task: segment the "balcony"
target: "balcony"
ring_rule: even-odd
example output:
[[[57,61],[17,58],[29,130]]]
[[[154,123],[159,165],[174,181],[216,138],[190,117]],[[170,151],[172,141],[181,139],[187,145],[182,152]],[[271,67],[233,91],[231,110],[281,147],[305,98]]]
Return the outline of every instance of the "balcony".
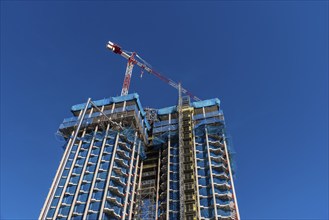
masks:
[[[219,189],[222,190],[227,190],[231,189],[231,186],[229,184],[225,183],[214,183],[214,186]]]
[[[215,193],[215,196],[219,198],[220,200],[227,201],[232,199],[233,197],[232,193],[230,192],[226,193]]]
[[[235,209],[235,206],[233,202],[231,202],[227,204],[217,204],[217,207],[223,210],[227,211],[231,211]]]
[[[113,208],[104,208],[104,213],[108,215],[109,217],[113,217],[110,219],[116,219],[120,220],[121,219],[119,214],[117,214]]]
[[[120,191],[118,187],[110,186],[109,185],[109,190],[116,195],[122,197],[126,196],[125,195],[124,193]]]
[[[117,151],[116,151],[119,156],[123,159],[127,159],[126,160],[130,159],[129,155],[126,154],[123,150],[117,149]]]
[[[107,201],[113,205],[120,207],[121,207],[124,205],[120,203],[115,199],[116,198],[110,197],[105,198],[107,199]]]
[[[125,163],[123,159],[115,158],[115,162],[122,167],[128,169],[129,168],[128,164]]]
[[[128,176],[128,174],[122,171],[123,170],[117,167],[113,167],[113,172],[118,175],[123,176]]]

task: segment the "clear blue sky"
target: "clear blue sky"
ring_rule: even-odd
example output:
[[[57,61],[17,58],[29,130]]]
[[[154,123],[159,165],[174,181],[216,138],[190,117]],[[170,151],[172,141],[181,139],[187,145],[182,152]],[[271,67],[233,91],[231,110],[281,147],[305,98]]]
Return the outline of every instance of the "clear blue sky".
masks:
[[[105,49],[105,45],[108,40],[118,43],[128,50],[135,50],[158,71],[175,80],[179,81],[201,99],[218,97],[221,101],[229,131],[232,135],[236,154],[237,171],[236,190],[242,219],[328,219],[328,1],[249,1],[169,2],[145,2],[65,1],[1,1],[1,219],[34,219],[38,217],[63,153],[62,144],[53,136],[64,117],[70,116],[70,106],[86,101],[88,97],[95,99],[119,95],[127,61]],[[145,74],[143,78],[139,78],[140,70],[135,68],[130,91],[139,93],[143,106],[162,107],[173,105],[178,101],[176,91],[151,75]]]

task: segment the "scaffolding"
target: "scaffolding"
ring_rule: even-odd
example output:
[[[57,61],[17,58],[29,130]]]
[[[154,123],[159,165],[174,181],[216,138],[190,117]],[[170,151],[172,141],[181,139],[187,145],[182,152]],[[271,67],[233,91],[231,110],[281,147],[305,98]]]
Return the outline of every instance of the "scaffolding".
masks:
[[[158,219],[236,219],[240,219],[237,204],[233,182],[231,154],[230,147],[226,145],[227,139],[225,135],[225,126],[223,113],[219,108],[219,99],[214,99],[191,103],[188,97],[179,97],[179,105],[157,110],[157,122],[153,123],[152,140],[151,146],[161,149],[159,156],[161,159],[161,167],[157,185],[160,187],[158,194],[159,198],[159,204]],[[175,181],[180,184],[175,186]],[[177,166],[175,163],[177,158]]]
[[[187,96],[183,97],[179,93],[179,105],[178,109],[179,119],[179,154],[180,162],[179,166],[180,182],[180,219],[193,220],[197,220],[197,210],[196,187],[195,165],[194,154],[193,145],[194,147],[193,138],[193,132],[192,121],[193,109],[190,105],[190,98]]]
[[[156,214],[156,208],[157,187],[158,189],[157,183],[158,161],[158,150],[149,149],[147,152],[146,159],[143,160],[143,167],[141,177],[141,181],[137,195],[136,205],[135,212],[135,219],[155,220]]]

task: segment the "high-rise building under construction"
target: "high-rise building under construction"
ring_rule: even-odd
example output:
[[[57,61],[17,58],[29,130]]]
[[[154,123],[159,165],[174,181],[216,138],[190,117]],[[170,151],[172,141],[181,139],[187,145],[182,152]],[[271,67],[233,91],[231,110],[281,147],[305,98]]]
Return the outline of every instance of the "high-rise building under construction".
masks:
[[[230,156],[226,140],[224,119],[219,100],[213,99],[195,102],[190,102],[189,97],[181,97],[179,105],[160,109],[143,109],[137,93],[95,101],[89,100],[85,103],[73,106],[71,110],[75,117],[65,119],[58,130],[67,140],[64,154],[39,219],[218,219],[239,219],[239,215],[230,163]]]
[[[224,116],[218,99],[201,100],[173,81],[156,72],[139,56],[134,52],[123,51],[119,45],[109,42],[107,47],[115,53],[120,55],[128,60],[121,96],[95,101],[88,99],[86,103],[74,105],[71,110],[74,117],[66,118],[60,126],[58,131],[67,141],[64,154],[41,212],[39,219],[143,219],[150,220],[157,219],[161,220],[170,219],[192,220],[197,219],[240,219],[231,168],[231,156],[225,132]],[[129,87],[132,70],[134,65],[138,66],[176,88],[179,92],[177,105],[160,109],[143,108],[137,93],[128,94]],[[190,102],[192,97],[197,102]]]

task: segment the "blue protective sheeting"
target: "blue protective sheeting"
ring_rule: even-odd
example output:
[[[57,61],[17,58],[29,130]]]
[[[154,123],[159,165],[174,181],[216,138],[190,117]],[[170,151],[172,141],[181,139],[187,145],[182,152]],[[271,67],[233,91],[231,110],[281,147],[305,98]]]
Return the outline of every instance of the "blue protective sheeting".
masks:
[[[137,93],[133,93],[125,96],[121,96],[108,98],[105,98],[101,100],[92,101],[94,102],[96,106],[100,107],[101,106],[108,105],[113,103],[117,103],[132,100],[136,100],[137,105],[141,115],[143,118],[144,123],[148,131],[151,127],[149,123],[145,117],[146,114],[141,104],[139,99],[139,95]],[[77,111],[84,109],[86,103],[81,103],[83,104],[78,104],[71,107],[71,110],[72,112]],[[130,109],[130,106],[127,106],[127,111],[129,107]],[[108,113],[112,112],[110,111],[112,110],[108,110]],[[71,119],[66,119],[71,121],[73,120]],[[88,108],[89,108],[92,106],[90,105]],[[117,111],[121,111],[121,109]]]
[[[108,104],[132,100],[136,99],[137,104],[142,116],[145,116],[146,114],[142,107],[142,106],[139,100],[139,96],[137,93],[133,93],[125,96],[121,96],[115,97],[107,98],[100,100],[93,101],[97,106],[110,105]],[[85,107],[85,103],[81,103],[83,104],[79,104],[72,106],[71,111],[76,111],[81,110]]]
[[[78,104],[71,107],[71,111],[76,111],[81,110],[85,108],[86,103],[80,103],[82,104]],[[92,107],[91,106],[91,104],[89,104],[88,108]]]
[[[171,125],[160,127],[154,128],[153,130],[153,134],[161,132],[172,131],[173,131],[178,129],[178,125],[177,124],[175,125]]]
[[[207,107],[209,106],[220,105],[220,100],[217,98],[213,99],[212,99],[201,101],[191,103],[191,106],[195,108]],[[172,107],[161,108],[163,109],[158,109],[157,114],[160,115],[170,114],[178,111],[176,106],[170,106]]]
[[[172,107],[168,107],[160,109],[157,110],[157,114],[160,115],[170,114],[175,112],[177,111],[177,107],[175,106],[170,106]]]
[[[133,94],[129,94],[125,96],[121,96],[115,97],[110,98],[113,104],[114,101],[114,103],[126,101],[132,100],[136,99],[137,104],[140,111],[143,117],[146,115],[145,111],[143,109],[141,104],[139,100],[139,95],[136,93],[131,93]]]
[[[214,118],[207,118],[209,119],[204,119],[199,122],[195,127],[195,129],[196,129],[201,126],[208,124],[218,123],[219,122],[223,124],[224,124],[224,121],[220,119]]]
[[[107,99],[105,98],[101,100],[94,101],[95,105],[99,106],[108,105],[111,103],[110,100],[111,99]]]
[[[158,127],[165,126],[169,125],[169,120],[166,120],[162,121],[154,122],[153,127]],[[172,119],[170,124],[176,124],[178,123],[178,119]]]
[[[217,98],[213,99],[205,100],[202,101],[194,102],[191,104],[192,107],[197,108],[206,107],[210,106],[217,105],[219,106],[220,104],[220,100]]]

